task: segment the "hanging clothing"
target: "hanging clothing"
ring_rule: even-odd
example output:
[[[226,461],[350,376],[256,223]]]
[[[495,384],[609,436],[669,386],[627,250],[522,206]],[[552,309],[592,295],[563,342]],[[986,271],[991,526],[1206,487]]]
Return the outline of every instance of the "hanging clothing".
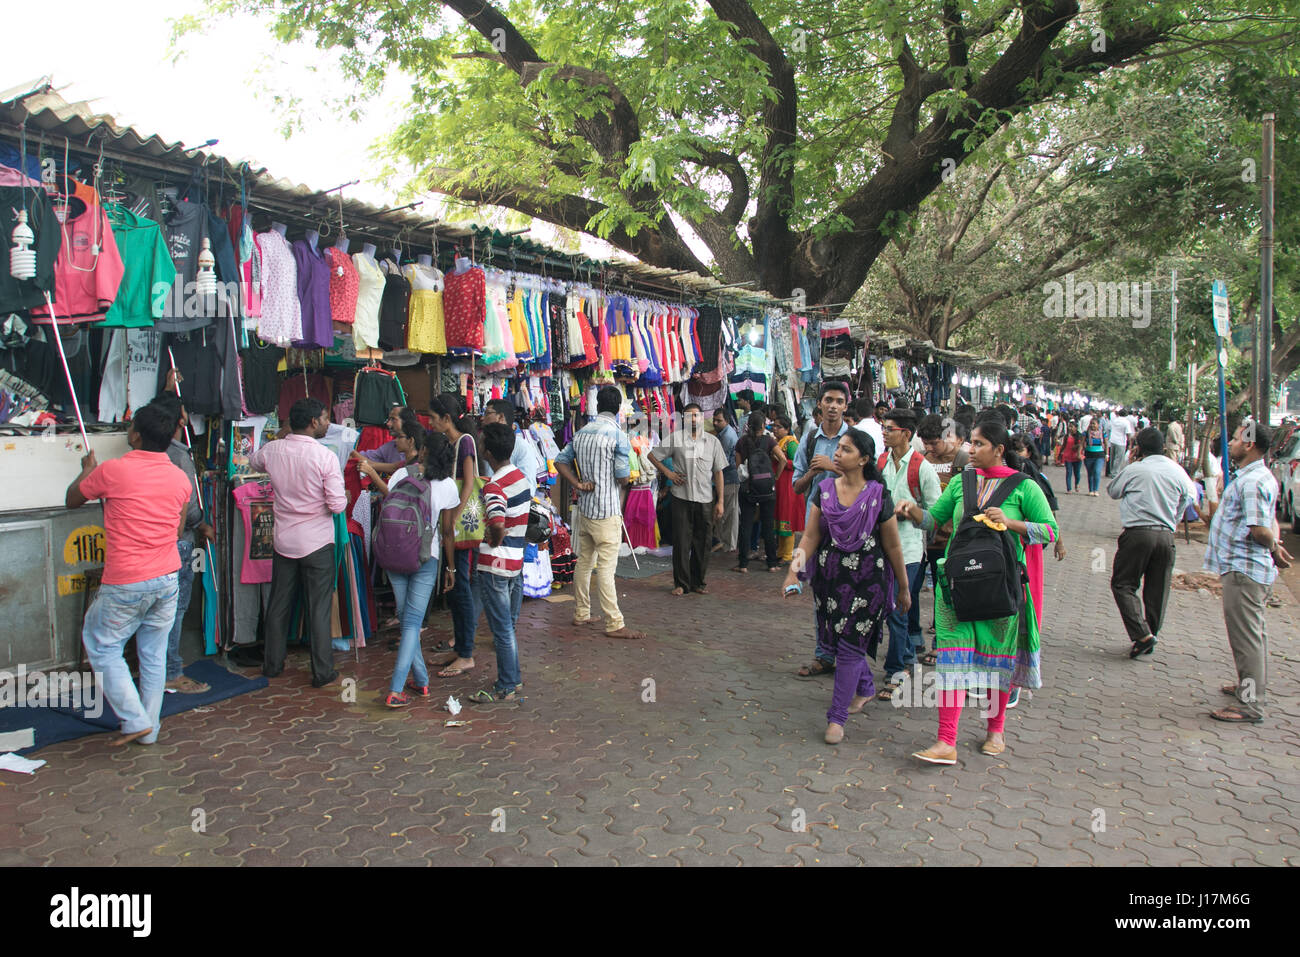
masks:
[[[385,275],[373,257],[363,251],[353,255],[353,262],[358,272],[359,284],[353,331],[353,338],[356,350],[378,348],[381,303],[385,287]]]
[[[262,482],[249,482],[233,490],[232,495],[236,507],[241,515],[244,532],[244,544],[240,568],[240,584],[270,583],[272,577],[274,518],[274,490],[270,481]]]
[[[323,251],[329,271],[329,298],[331,315],[333,322],[348,325],[354,325],[360,285],[359,274],[353,259],[345,252],[336,247],[330,247]]]
[[[58,231],[61,244],[54,268],[54,315],[58,323],[81,323],[101,320],[116,298],[124,273],[124,267],[108,217],[101,205],[96,191],[69,179],[68,184],[75,184],[75,193],[54,202],[55,219],[62,217]],[[38,324],[51,322],[49,308],[43,305],[31,311],[32,321]],[[7,243],[10,237],[6,236],[1,241]]]
[[[477,267],[472,267],[461,273],[452,272],[445,275],[443,300],[446,323],[446,337],[448,350],[452,352],[481,352],[484,344],[486,309],[485,303],[486,285],[484,269]]]
[[[385,276],[385,284],[381,298],[378,342],[379,348],[386,350],[405,350],[407,340],[408,306],[412,286],[402,274],[399,266],[391,260],[385,259],[379,264]]]
[[[243,387],[244,411],[249,414],[267,414],[276,408],[280,391],[278,364],[284,356],[284,349],[253,336],[249,347],[240,352],[240,364]]]
[[[100,326],[129,328],[152,327],[164,311],[164,299],[154,296],[154,290],[160,286],[170,288],[175,279],[176,270],[160,227],[157,223],[136,215],[121,205],[113,204],[107,207],[108,217],[123,265],[123,276],[115,297]]]
[[[299,348],[332,348],[334,338],[330,300],[330,270],[324,256],[306,240],[299,240],[291,244],[297,270],[297,291],[300,304],[301,338],[292,344]]]
[[[302,316],[298,293],[297,262],[290,244],[278,231],[270,230],[255,236],[261,253],[262,270],[261,279],[262,313],[258,323],[258,334],[262,339],[283,347],[302,339]]]
[[[408,331],[406,347],[413,352],[429,354],[443,354],[447,352],[445,319],[443,301],[444,276],[437,268],[416,263],[411,263],[403,268],[403,274],[410,286]]]
[[[359,426],[373,425],[377,426],[385,423],[392,405],[397,404],[405,404],[405,396],[394,375],[380,370],[363,370],[357,373],[354,388],[354,419]]]
[[[212,325],[216,316],[216,308],[208,309],[210,304],[197,296],[196,281],[198,270],[198,258],[202,250],[202,241],[209,238],[208,210],[203,204],[184,201],[175,204],[171,212],[163,216],[160,222],[176,271],[176,278],[166,299],[162,314],[157,319],[156,327],[165,332],[186,332]]]
[[[44,303],[46,291],[53,293],[55,286],[55,265],[62,247],[62,238],[52,204],[38,182],[23,180],[16,171],[0,166],[0,216],[0,315],[26,310]],[[36,252],[36,270],[34,278],[19,280],[10,275],[11,238],[19,209],[27,212],[27,224],[34,234],[34,241],[29,248]]]

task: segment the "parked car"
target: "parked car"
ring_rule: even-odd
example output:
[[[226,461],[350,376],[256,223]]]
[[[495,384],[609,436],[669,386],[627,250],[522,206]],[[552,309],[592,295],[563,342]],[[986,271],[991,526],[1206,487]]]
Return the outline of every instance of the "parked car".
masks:
[[[1284,521],[1297,522],[1296,506],[1300,501],[1300,494],[1295,494],[1295,479],[1300,470],[1300,432],[1293,432],[1277,450],[1270,459],[1269,467],[1277,481],[1280,490],[1278,508]]]

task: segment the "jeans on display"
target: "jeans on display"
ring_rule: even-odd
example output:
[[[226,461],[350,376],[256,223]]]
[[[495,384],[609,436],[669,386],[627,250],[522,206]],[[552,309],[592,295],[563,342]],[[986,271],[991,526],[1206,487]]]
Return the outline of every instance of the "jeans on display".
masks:
[[[1102,475],[1103,457],[1094,457],[1085,459],[1085,466],[1087,471],[1088,479],[1089,492],[1098,492]]]
[[[500,694],[516,689],[521,682],[518,659],[515,627],[522,603],[522,574],[517,574],[508,578],[480,570],[474,575],[473,594],[476,610],[486,613],[497,657],[498,677],[493,689]]]
[[[1075,488],[1080,487],[1082,476],[1082,462],[1076,461],[1064,463],[1065,467],[1067,491],[1071,491]]]
[[[179,648],[184,618],[190,604],[195,573],[192,564],[192,559],[195,546],[192,542],[178,541],[177,545],[181,564],[178,574],[178,596],[176,610],[167,645],[166,680],[171,681],[182,676],[184,663]]]
[[[144,743],[154,743],[158,736],[164,692],[168,636],[176,613],[178,585],[176,572],[137,583],[101,586],[85,616],[82,637],[91,666],[102,686],[105,698],[120,720],[122,732],[128,734],[152,728],[152,733],[141,739]],[[123,656],[124,645],[135,635],[139,668],[139,690],[135,685]]]
[[[448,597],[453,619],[454,649],[457,655],[462,658],[471,658],[473,654],[475,633],[478,619],[471,579],[471,565],[477,557],[477,549],[455,549],[455,579],[453,588]]]
[[[888,678],[910,669],[915,661],[917,649],[923,647],[924,641],[919,622],[919,594],[923,580],[924,562],[907,564],[908,584],[912,599],[911,607],[907,613],[891,612],[887,620],[890,636],[885,665],[885,673]]]
[[[420,646],[420,634],[428,604],[437,582],[440,564],[436,557],[425,562],[414,574],[387,573],[392,586],[401,624],[401,636],[394,673],[390,685],[390,692],[402,692],[409,673],[414,669],[414,683],[421,687],[429,685],[429,677]]]

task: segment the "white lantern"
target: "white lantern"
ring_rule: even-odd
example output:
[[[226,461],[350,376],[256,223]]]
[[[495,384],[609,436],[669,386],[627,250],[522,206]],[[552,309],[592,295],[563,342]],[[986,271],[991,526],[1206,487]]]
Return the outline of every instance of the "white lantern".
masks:
[[[19,209],[17,221],[12,233],[13,246],[9,255],[11,276],[20,280],[33,279],[36,273],[36,251],[28,248],[35,240],[33,232],[27,223],[27,209]]]

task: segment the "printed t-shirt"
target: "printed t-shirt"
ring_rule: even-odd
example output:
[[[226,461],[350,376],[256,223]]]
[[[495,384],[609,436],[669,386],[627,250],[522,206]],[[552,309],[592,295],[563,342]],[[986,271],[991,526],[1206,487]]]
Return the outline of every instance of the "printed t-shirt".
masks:
[[[274,551],[274,490],[269,482],[252,482],[239,487],[232,493],[236,506],[240,510],[244,526],[244,548],[240,579],[242,584],[256,584],[271,582]]]
[[[133,584],[176,572],[181,565],[176,545],[182,510],[188,506],[192,488],[184,472],[172,463],[165,452],[133,450],[120,458],[101,463],[80,484],[81,493],[89,500],[102,499],[106,542],[106,558],[102,582],[106,585]]]

